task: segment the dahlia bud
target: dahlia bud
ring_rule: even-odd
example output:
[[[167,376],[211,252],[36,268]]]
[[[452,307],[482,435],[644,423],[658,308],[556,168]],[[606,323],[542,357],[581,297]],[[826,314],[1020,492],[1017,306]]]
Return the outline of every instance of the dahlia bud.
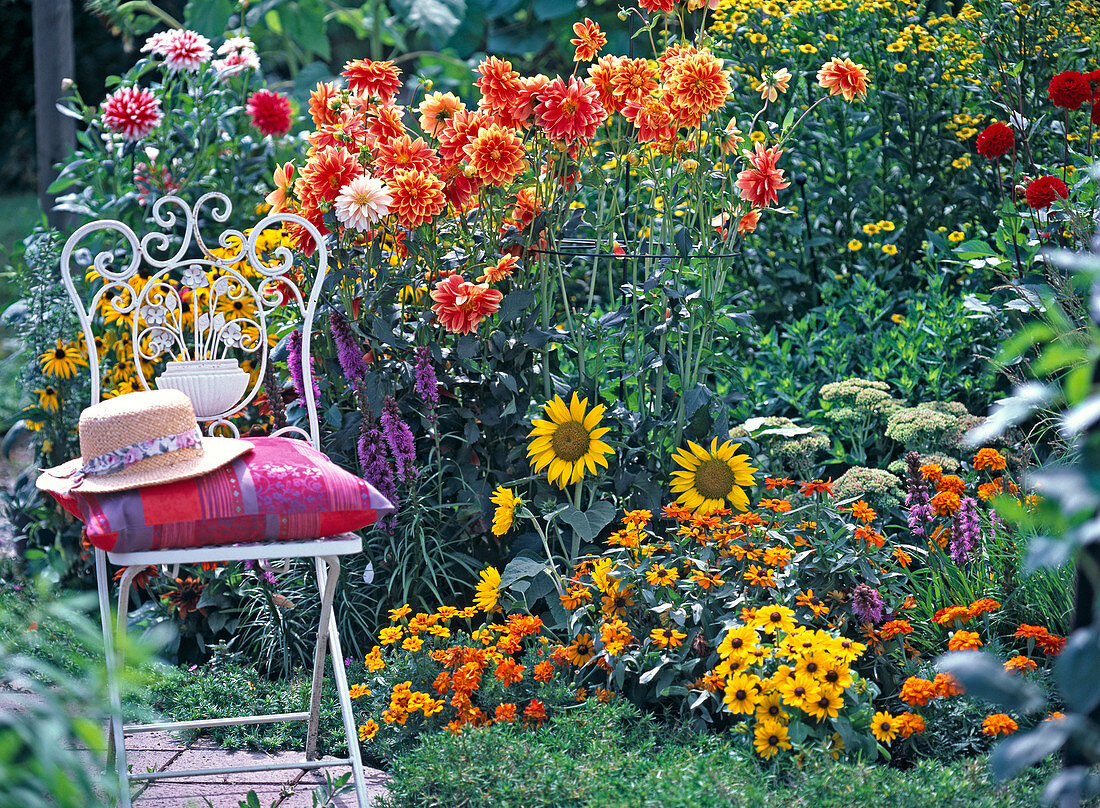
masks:
[[[63,91],[67,91],[71,89],[75,86],[75,82],[70,78],[67,77],[62,79],[61,84],[61,88]]]
[[[688,159],[683,162],[682,166],[685,171],[690,172],[694,172],[698,168],[699,164],[696,160],[692,159]]]
[[[625,22],[628,18],[629,12],[624,9],[620,9],[617,15],[618,19]]]
[[[425,91],[425,92],[429,92],[433,89],[434,85],[433,81],[429,79],[423,81],[422,85]]]

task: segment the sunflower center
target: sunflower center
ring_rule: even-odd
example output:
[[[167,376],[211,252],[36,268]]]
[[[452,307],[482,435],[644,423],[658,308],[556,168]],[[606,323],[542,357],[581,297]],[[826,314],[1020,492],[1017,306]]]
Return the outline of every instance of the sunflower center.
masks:
[[[575,421],[566,421],[558,426],[554,433],[552,440],[552,445],[555,455],[561,459],[571,463],[580,460],[588,451],[591,441],[589,432],[584,427],[582,423]]]
[[[711,458],[700,463],[695,474],[695,486],[702,495],[709,499],[721,499],[727,497],[733,489],[735,481],[734,472],[726,462],[716,458]]]

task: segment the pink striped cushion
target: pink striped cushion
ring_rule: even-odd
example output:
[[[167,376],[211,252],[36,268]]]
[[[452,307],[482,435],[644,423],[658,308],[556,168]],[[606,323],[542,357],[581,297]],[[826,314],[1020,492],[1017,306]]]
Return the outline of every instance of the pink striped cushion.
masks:
[[[113,552],[132,552],[266,541],[292,541],[322,538],[366,527],[393,510],[392,505],[367,482],[332,463],[325,455],[300,439],[260,437],[246,439],[254,445],[254,450],[211,473],[197,478],[111,494],[48,491],[61,505],[84,521],[88,538],[96,547]]]

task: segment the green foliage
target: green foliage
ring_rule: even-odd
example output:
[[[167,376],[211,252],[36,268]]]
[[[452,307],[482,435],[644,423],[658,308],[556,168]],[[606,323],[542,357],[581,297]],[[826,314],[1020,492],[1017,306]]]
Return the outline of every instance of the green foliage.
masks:
[[[471,730],[456,736],[441,734],[426,737],[418,747],[395,763],[385,808],[481,806],[500,808],[616,808],[620,806],[659,805],[666,808],[704,806],[760,806],[764,808],[847,808],[859,804],[885,804],[916,808],[990,808],[1034,805],[1039,793],[1038,775],[1004,786],[992,783],[981,760],[946,765],[927,760],[908,770],[807,758],[804,767],[761,765],[753,761],[742,736],[719,739],[689,734],[681,725],[667,726],[641,717],[628,705],[616,702],[606,706],[591,702],[555,716],[545,727],[532,734],[500,726]]]
[[[90,598],[49,599],[45,585],[36,595],[4,583],[0,600],[0,678],[5,704],[0,714],[0,804],[42,808],[88,808],[115,804],[118,782],[106,759],[107,744],[103,729],[109,703],[100,628],[86,617],[85,610],[93,604]],[[130,663],[140,668],[148,658],[146,648],[129,643],[122,649]],[[121,678],[125,696],[141,703],[142,683],[132,675]]]

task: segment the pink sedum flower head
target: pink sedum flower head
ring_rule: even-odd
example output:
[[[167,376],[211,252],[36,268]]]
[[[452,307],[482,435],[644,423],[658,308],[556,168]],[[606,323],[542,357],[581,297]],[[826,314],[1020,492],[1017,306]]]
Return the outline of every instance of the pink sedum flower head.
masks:
[[[163,117],[159,99],[148,89],[137,87],[121,88],[108,96],[103,103],[102,122],[110,130],[121,134],[128,140],[138,140],[145,137],[159,124]]]
[[[213,53],[208,38],[193,31],[184,29],[158,33],[150,37],[142,48],[142,52],[147,52],[164,57],[166,68],[171,71],[196,71],[211,59]]]
[[[336,198],[334,209],[337,219],[346,226],[361,231],[366,231],[388,214],[392,203],[392,197],[386,185],[380,179],[367,175],[361,175],[343,187]]]

